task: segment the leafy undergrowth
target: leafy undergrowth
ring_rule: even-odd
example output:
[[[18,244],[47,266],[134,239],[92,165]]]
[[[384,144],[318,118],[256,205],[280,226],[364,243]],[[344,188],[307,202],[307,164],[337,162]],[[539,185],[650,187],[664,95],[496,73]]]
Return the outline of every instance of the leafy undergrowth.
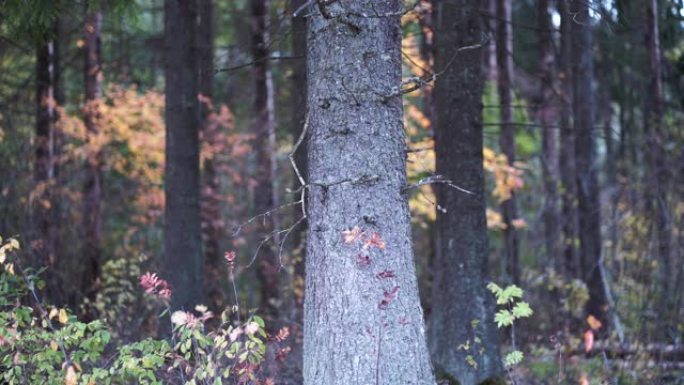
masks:
[[[170,317],[172,331],[168,339],[149,338],[128,342],[117,339],[107,323],[99,319],[89,322],[82,322],[68,310],[42,303],[39,292],[46,286],[40,276],[43,270],[36,271],[21,265],[20,243],[15,239],[0,240],[0,382],[8,384],[58,384],[75,385],[136,383],[141,384],[238,384],[271,385],[275,383],[267,371],[283,363],[290,349],[286,344],[289,334],[288,328],[282,328],[274,335],[267,335],[263,318],[251,313],[241,321],[238,307],[227,309],[217,317],[204,306],[199,304],[193,311],[172,311],[169,304],[173,289],[153,272],[140,276],[141,289],[164,310],[158,317]],[[226,259],[230,268],[235,257],[233,253],[226,253]],[[208,327],[209,319],[216,326]]]

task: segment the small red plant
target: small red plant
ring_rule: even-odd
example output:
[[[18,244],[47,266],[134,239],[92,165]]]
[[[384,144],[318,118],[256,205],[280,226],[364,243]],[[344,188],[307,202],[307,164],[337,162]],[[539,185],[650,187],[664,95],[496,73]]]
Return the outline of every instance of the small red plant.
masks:
[[[172,292],[171,288],[167,281],[158,277],[155,273],[147,272],[140,277],[139,281],[146,294],[156,295],[161,298],[165,300],[171,299]]]

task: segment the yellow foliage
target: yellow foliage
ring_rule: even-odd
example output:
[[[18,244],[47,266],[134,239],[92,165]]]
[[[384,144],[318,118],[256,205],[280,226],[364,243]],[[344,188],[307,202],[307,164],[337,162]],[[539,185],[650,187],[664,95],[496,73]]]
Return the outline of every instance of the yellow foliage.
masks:
[[[501,203],[511,198],[513,192],[520,189],[524,186],[524,182],[522,178],[523,171],[514,165],[509,164],[508,159],[505,154],[498,154],[490,148],[485,147],[483,150],[483,160],[485,170],[493,174],[494,178],[495,186],[493,194]]]
[[[507,225],[503,222],[503,218],[501,214],[493,209],[487,208],[486,210],[487,226],[489,229],[496,230],[503,230],[507,228]]]
[[[95,125],[99,128],[97,132],[88,132],[82,118],[61,110],[58,126],[65,135],[71,139],[65,146],[63,162],[76,161],[99,162],[104,171],[110,171],[124,175],[138,182],[138,191],[134,203],[139,209],[133,222],[145,224],[160,216],[163,208],[163,197],[162,182],[164,167],[165,128],[164,121],[164,95],[156,91],[148,91],[141,93],[134,87],[127,88],[112,84],[106,91],[106,98],[89,102],[83,107],[83,111],[93,112]]]

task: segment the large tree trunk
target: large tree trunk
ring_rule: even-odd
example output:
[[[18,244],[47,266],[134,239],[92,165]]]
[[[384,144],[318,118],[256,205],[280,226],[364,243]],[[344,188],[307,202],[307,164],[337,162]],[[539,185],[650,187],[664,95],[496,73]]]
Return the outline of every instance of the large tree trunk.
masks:
[[[308,150],[309,172],[309,225],[306,265],[306,285],[304,334],[304,385],[368,384],[391,385],[401,384],[434,385],[434,381],[425,338],[414,265],[406,190],[405,147],[402,123],[402,103],[399,91],[401,80],[401,30],[399,13],[403,10],[399,0],[378,0],[372,2],[348,1],[326,5],[321,1],[316,8],[320,14],[309,18],[308,63],[308,93],[310,141]],[[363,14],[372,15],[377,13],[383,17],[358,17]]]
[[[85,174],[85,181],[83,189],[83,227],[84,235],[82,273],[81,292],[89,298],[93,298],[97,291],[101,266],[102,220],[101,216],[103,159],[98,138],[102,134],[100,124],[101,115],[100,108],[103,89],[103,79],[101,45],[102,11],[89,10],[86,2],[86,12],[84,32],[84,51],[85,55],[84,72],[85,98],[84,119],[87,135],[87,140]]]
[[[164,258],[161,266],[174,291],[171,304],[174,309],[192,309],[194,305],[202,301],[202,276],[203,262],[200,220],[199,140],[198,59],[195,47],[197,27],[197,9],[195,1],[167,0],[165,4],[165,42],[166,46],[165,91],[166,109],[165,113],[166,127],[165,211],[164,236]]]
[[[479,44],[482,30],[482,19],[479,13],[481,0],[441,0],[434,3],[437,23],[435,28],[436,54],[436,68],[446,70],[437,78],[435,92],[437,104],[437,122],[435,129],[436,172],[456,185],[474,193],[468,194],[447,185],[435,185],[439,206],[445,209],[437,211],[437,255],[433,270],[433,306],[430,321],[430,345],[433,361],[437,368],[463,385],[477,384],[487,379],[499,376],[502,372],[498,332],[493,322],[494,308],[493,297],[486,290],[486,278],[488,247],[483,159],[482,96],[484,83],[482,66],[484,47],[457,53],[457,48]],[[470,349],[459,349],[455,347],[470,341]],[[456,59],[449,65],[456,54]]]
[[[568,6],[568,0],[557,0],[561,19],[560,32],[559,79],[560,98],[562,103],[560,113],[560,142],[559,167],[561,183],[562,223],[563,270],[567,279],[579,276],[579,257],[576,245],[578,236],[577,195],[575,153],[575,134],[572,122],[572,71],[570,62],[572,55],[572,48],[571,44],[572,36],[571,26],[572,22],[572,15]]]
[[[575,154],[577,180],[581,275],[588,286],[590,297],[586,307],[587,313],[597,317],[605,324],[608,307],[602,267],[601,220],[596,158],[594,92],[592,88],[593,76],[592,23],[587,4],[583,1],[573,1],[571,13],[575,15],[575,20],[572,24],[573,103],[574,125],[576,137]]]
[[[654,226],[657,242],[657,253],[660,270],[660,310],[668,314],[673,303],[673,285],[672,264],[670,259],[671,249],[671,226],[670,209],[668,204],[667,189],[669,177],[669,167],[667,162],[665,145],[667,141],[666,134],[663,124],[663,90],[657,0],[649,0],[647,7],[647,26],[645,39],[648,51],[650,75],[649,92],[646,98],[645,123],[648,149],[646,153],[648,171],[647,204],[654,219]]]
[[[268,57],[270,53],[269,47],[270,41],[268,28],[269,24],[269,0],[251,0],[251,32],[252,56],[255,63],[253,68],[254,90],[254,115],[252,131],[255,136],[253,147],[257,153],[256,176],[256,183],[254,197],[254,208],[257,215],[264,214],[279,205],[279,201],[277,185],[277,153],[274,108],[274,85]],[[280,263],[278,256],[279,237],[274,233],[272,242],[263,246],[259,256],[258,278],[261,284],[261,305],[263,309],[263,313],[273,319],[277,317],[277,302],[279,297],[278,274]],[[263,221],[265,233],[261,235],[268,238],[268,234],[279,229],[278,211],[274,214],[265,216]]]
[[[512,23],[511,0],[497,0],[497,15],[498,21],[496,43],[497,71],[498,90],[500,105],[500,121],[501,125],[500,142],[501,152],[507,157],[509,164],[513,166],[516,158],[515,143],[515,135],[516,129],[514,120],[512,100],[512,70],[513,66],[512,57]],[[506,226],[504,230],[504,254],[507,278],[514,283],[519,283],[521,274],[519,260],[519,241],[517,232],[513,222],[517,217],[517,206],[515,192],[511,192],[511,197],[502,203],[502,211],[503,221]]]
[[[545,265],[554,267],[563,266],[559,261],[561,255],[560,232],[560,219],[558,189],[558,131],[555,127],[557,123],[557,109],[556,105],[558,101],[554,94],[553,85],[554,76],[553,72],[554,58],[551,31],[551,17],[549,13],[549,0],[539,0],[538,4],[539,50],[539,69],[541,76],[541,86],[539,104],[539,120],[542,127],[542,166],[545,195],[543,218],[545,243],[547,256]]]

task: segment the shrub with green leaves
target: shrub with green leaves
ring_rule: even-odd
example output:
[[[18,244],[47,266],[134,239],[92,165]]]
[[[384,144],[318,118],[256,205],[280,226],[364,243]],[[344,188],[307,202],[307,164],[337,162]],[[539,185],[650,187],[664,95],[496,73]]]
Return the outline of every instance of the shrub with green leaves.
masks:
[[[82,322],[66,310],[45,304],[40,301],[39,291],[45,285],[35,270],[22,268],[17,257],[20,246],[14,238],[4,242],[0,240],[0,382],[8,384],[58,384],[75,385],[136,383],[145,385],[168,384],[216,384],[231,383],[244,384],[269,383],[262,369],[269,351],[273,351],[272,358],[282,362],[289,349],[284,343],[290,332],[285,327],[274,336],[267,336],[263,319],[253,313],[243,322],[239,322],[239,316],[229,309],[222,313],[220,324],[211,330],[204,324],[214,316],[206,307],[200,305],[195,308],[195,312],[171,311],[167,302],[172,293],[165,281],[150,273],[143,275],[140,280],[146,294],[154,295],[166,305],[166,309],[159,317],[170,314],[173,327],[171,341],[150,338],[130,343],[115,340],[109,326],[103,321]]]

